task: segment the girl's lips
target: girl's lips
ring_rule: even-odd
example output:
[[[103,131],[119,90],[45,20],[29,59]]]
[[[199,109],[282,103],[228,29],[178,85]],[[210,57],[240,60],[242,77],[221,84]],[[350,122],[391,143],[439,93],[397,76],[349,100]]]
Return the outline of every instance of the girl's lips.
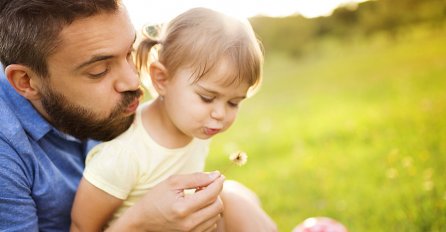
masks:
[[[139,100],[138,98],[136,99],[126,108],[125,113],[134,113],[136,110],[139,104]]]
[[[211,136],[216,134],[220,132],[221,130],[222,129],[207,128],[205,128],[205,134]]]

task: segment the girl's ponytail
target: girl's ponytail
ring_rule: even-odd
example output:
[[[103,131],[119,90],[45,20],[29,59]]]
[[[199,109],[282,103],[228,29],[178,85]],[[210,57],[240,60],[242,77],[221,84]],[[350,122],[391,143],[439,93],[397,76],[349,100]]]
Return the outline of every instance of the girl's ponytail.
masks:
[[[144,71],[148,71],[148,59],[150,55],[151,50],[155,45],[160,44],[160,41],[153,39],[149,37],[147,37],[142,41],[141,41],[138,47],[136,54],[136,66],[139,73],[144,70]]]

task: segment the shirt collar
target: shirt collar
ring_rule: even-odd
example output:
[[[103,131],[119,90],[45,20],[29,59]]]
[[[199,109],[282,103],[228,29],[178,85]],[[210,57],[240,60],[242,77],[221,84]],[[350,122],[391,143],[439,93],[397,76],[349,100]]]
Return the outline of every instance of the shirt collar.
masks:
[[[52,126],[49,122],[45,120],[42,116],[32,105],[29,101],[22,96],[18,94],[8,81],[4,73],[2,66],[0,64],[0,82],[1,94],[10,107],[14,112],[17,117],[20,121],[23,127],[35,140],[39,140],[51,131],[53,131],[60,136],[68,140],[81,142],[72,136],[63,133],[58,130]]]

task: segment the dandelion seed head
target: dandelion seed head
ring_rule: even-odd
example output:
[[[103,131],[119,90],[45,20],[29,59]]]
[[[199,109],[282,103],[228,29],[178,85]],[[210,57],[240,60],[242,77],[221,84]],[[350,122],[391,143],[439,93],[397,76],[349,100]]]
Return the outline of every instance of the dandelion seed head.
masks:
[[[233,163],[238,166],[242,166],[246,164],[248,158],[246,153],[242,151],[238,151],[233,153],[229,156],[229,158],[231,161]]]

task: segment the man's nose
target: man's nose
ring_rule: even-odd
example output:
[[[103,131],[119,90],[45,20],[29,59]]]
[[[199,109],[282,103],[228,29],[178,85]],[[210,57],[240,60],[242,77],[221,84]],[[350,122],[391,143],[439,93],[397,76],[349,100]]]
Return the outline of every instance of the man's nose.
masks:
[[[124,62],[126,63],[121,65],[121,69],[117,79],[116,85],[115,89],[119,92],[135,91],[136,90],[140,87],[140,79],[137,72],[133,62]]]

